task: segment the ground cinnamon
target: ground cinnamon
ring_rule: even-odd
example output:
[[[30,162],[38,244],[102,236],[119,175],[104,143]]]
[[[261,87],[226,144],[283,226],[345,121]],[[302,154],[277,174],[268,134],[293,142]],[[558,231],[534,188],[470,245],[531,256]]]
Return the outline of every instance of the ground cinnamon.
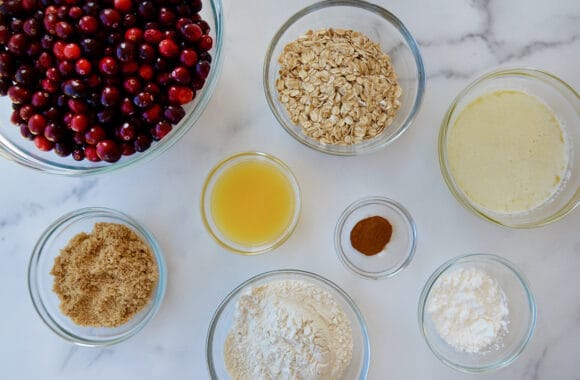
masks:
[[[73,237],[55,260],[51,273],[54,277],[53,289],[59,297],[61,311],[79,325],[97,327],[116,327],[125,323],[148,304],[156,287],[158,279],[158,268],[151,249],[133,230],[122,224],[110,223],[96,223],[91,233],[80,233]]]
[[[350,238],[352,246],[358,251],[368,256],[375,255],[382,251],[390,240],[392,235],[392,226],[388,220],[379,216],[372,216],[358,222],[351,231]]]

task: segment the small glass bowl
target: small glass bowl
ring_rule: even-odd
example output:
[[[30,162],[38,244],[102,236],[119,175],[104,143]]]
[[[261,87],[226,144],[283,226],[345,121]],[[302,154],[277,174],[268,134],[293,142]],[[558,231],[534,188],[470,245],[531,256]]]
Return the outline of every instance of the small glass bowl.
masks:
[[[224,29],[222,0],[208,0],[199,14],[208,22],[211,29],[210,34],[214,40],[214,45],[210,51],[212,57],[211,70],[203,88],[197,92],[196,98],[184,107],[186,115],[178,124],[174,126],[171,132],[161,140],[153,143],[149,149],[142,153],[137,152],[131,156],[125,156],[115,163],[83,161],[76,161],[71,157],[60,157],[52,151],[44,152],[37,149],[33,142],[22,137],[19,128],[11,123],[12,105],[9,97],[0,97],[0,156],[23,166],[46,173],[74,176],[79,176],[109,172],[157,157],[166,151],[185,135],[201,116],[211,98],[218,81],[222,63],[222,53]]]
[[[411,216],[403,206],[393,200],[382,197],[366,197],[351,204],[340,216],[335,229],[335,248],[340,260],[349,270],[358,275],[370,279],[381,279],[394,276],[408,266],[414,256],[417,233],[415,224]],[[373,216],[380,216],[388,220],[393,227],[391,239],[383,251],[375,255],[367,256],[353,248],[350,239],[350,234],[354,226],[361,220]]]
[[[458,94],[443,119],[439,135],[438,148],[440,168],[444,179],[451,192],[461,205],[486,220],[504,226],[516,228],[532,228],[548,224],[557,221],[569,213],[580,204],[580,125],[578,121],[580,117],[580,96],[572,87],[552,74],[543,71],[527,68],[509,68],[491,72],[480,77]],[[487,93],[504,89],[522,91],[541,99],[555,114],[559,119],[568,147],[569,161],[567,175],[562,186],[555,196],[540,206],[529,211],[509,214],[501,214],[484,209],[470,200],[454,180],[448,161],[447,143],[449,131],[464,108],[477,98]]]
[[[492,371],[506,366],[513,362],[522,352],[533,336],[536,320],[536,306],[534,298],[526,279],[512,263],[501,257],[489,254],[471,254],[452,259],[443,264],[431,275],[423,289],[420,297],[418,311],[419,328],[427,344],[436,357],[448,366],[457,370],[470,373],[480,373]],[[458,352],[440,337],[432,320],[427,310],[431,289],[440,276],[458,268],[478,268],[497,280],[508,300],[509,318],[508,333],[503,338],[499,349],[481,353],[472,353]]]
[[[327,0],[309,6],[294,15],[286,21],[272,39],[265,58],[263,74],[264,89],[269,106],[279,122],[290,135],[302,144],[321,152],[337,155],[350,156],[375,151],[387,145],[401,135],[412,123],[420,107],[425,87],[425,73],[420,52],[416,42],[410,32],[397,17],[385,9],[373,4],[356,0]],[[279,100],[276,85],[279,69],[278,58],[286,45],[295,40],[309,30],[315,30],[323,28],[338,28],[355,30],[364,34],[380,45],[384,52],[390,56],[402,90],[401,107],[392,124],[384,130],[376,137],[360,143],[347,146],[324,144],[305,135],[300,126],[295,125],[290,119],[286,110]]]
[[[245,152],[235,154],[219,162],[210,172],[207,177],[203,187],[201,199],[201,209],[203,222],[210,235],[223,247],[235,253],[246,255],[253,255],[268,252],[282,245],[290,236],[293,232],[299,219],[301,206],[301,198],[299,185],[294,175],[288,166],[283,162],[274,156],[261,152]],[[279,170],[287,179],[292,187],[294,195],[294,212],[291,220],[284,231],[275,239],[260,245],[243,245],[234,241],[220,231],[213,218],[211,210],[211,196],[217,180],[225,170],[241,162],[257,160],[269,163]]]
[[[222,379],[231,379],[225,366],[224,349],[226,338],[234,322],[234,315],[238,298],[249,289],[272,281],[289,280],[299,280],[317,285],[332,295],[346,315],[351,324],[353,335],[353,354],[351,362],[344,373],[341,379],[356,379],[363,380],[367,377],[370,361],[370,345],[365,321],[359,309],[347,293],[331,281],[314,273],[298,270],[285,269],[262,273],[244,282],[229,293],[218,307],[213,316],[209,327],[206,342],[207,364],[211,379],[215,380]]]
[[[42,234],[33,250],[28,269],[28,280],[29,292],[34,306],[40,317],[51,330],[64,339],[78,345],[91,347],[112,345],[123,341],[131,337],[141,330],[153,317],[160,307],[166,289],[166,265],[160,248],[152,234],[130,217],[120,212],[105,208],[83,208],[64,215],[51,224]],[[121,326],[114,328],[100,328],[79,326],[61,312],[59,298],[53,290],[54,278],[50,273],[56,258],[72,237],[81,232],[89,233],[96,222],[106,222],[123,224],[132,229],[141,239],[148,244],[154,254],[159,273],[157,286],[148,305],[129,321]]]

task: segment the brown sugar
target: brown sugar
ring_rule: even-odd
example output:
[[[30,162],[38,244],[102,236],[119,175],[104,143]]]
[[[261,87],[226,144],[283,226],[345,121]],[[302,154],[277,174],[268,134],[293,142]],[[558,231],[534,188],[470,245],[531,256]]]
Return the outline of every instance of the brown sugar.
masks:
[[[94,327],[117,327],[127,322],[149,303],[158,282],[158,268],[151,249],[133,230],[122,224],[100,222],[95,224],[91,233],[80,233],[73,237],[55,260],[51,273],[54,277],[53,289],[61,301],[60,310],[78,325]]]

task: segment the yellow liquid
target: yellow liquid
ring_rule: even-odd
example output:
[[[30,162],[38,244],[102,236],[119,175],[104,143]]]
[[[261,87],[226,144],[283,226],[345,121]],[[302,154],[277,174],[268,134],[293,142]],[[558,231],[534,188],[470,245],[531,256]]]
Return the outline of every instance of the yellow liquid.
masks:
[[[272,242],[280,237],[292,221],[295,207],[294,196],[294,190],[290,181],[280,169],[270,163],[257,159],[240,162],[224,170],[215,183],[210,199],[211,211],[216,226],[222,234],[235,243],[247,246],[257,246]]]
[[[555,114],[539,99],[523,92],[510,90],[499,90],[479,97],[462,110],[450,132],[447,149],[450,167],[457,184],[470,199],[483,208],[500,213],[509,213],[529,211],[539,206],[549,199],[557,191],[566,175],[568,160],[567,150],[562,128]]]

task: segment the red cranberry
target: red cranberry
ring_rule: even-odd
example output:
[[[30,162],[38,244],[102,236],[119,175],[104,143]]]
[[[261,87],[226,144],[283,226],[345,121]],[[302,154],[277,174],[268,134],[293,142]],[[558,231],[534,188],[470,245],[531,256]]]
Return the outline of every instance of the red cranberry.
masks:
[[[168,106],[164,112],[164,116],[166,120],[173,124],[177,124],[185,115],[185,113],[184,109],[180,106]]]
[[[134,144],[130,143],[131,142],[121,143],[121,152],[123,156],[128,156],[132,155],[136,152]]]
[[[55,93],[59,88],[59,86],[57,82],[49,80],[49,79],[46,78],[41,81],[41,86],[43,90],[49,93]]]
[[[18,124],[22,121],[28,121],[32,115],[34,115],[36,111],[34,107],[31,105],[26,104],[22,106],[18,112],[18,114],[20,118],[20,120],[16,120]]]
[[[92,70],[92,66],[89,60],[82,58],[77,61],[75,65],[75,70],[78,74],[82,76],[86,76],[90,74]]]
[[[118,161],[121,157],[121,151],[119,145],[115,141],[111,140],[103,140],[98,142],[96,146],[96,152],[99,158],[104,161],[109,162],[114,162]]]
[[[200,61],[196,64],[195,68],[196,72],[197,75],[204,79],[208,77],[210,70],[211,66],[210,65],[207,61]]]
[[[32,95],[31,103],[35,108],[42,109],[49,105],[50,101],[50,95],[46,92],[42,91],[38,91]]]
[[[184,65],[190,67],[194,66],[197,62],[198,58],[197,54],[195,50],[185,49],[181,52],[180,58],[180,62]]]
[[[152,1],[143,1],[139,4],[138,9],[138,15],[144,20],[151,20],[155,15],[155,6]]]
[[[72,117],[72,118],[70,122],[70,129],[76,132],[82,133],[83,132],[88,128],[89,121],[86,115],[82,114],[77,114]]]
[[[118,104],[120,97],[120,92],[116,87],[106,86],[105,86],[102,91],[101,96],[101,104],[106,107],[111,107],[117,104]]]
[[[82,161],[85,157],[84,151],[82,148],[78,147],[72,150],[72,156],[75,161]]]
[[[55,31],[57,36],[63,39],[67,39],[73,34],[74,30],[74,28],[68,23],[64,21],[61,21],[56,24]]]
[[[149,81],[153,79],[155,74],[154,70],[152,66],[147,64],[145,64],[140,66],[138,71],[139,75],[143,80],[148,81]]]
[[[198,46],[200,50],[204,51],[208,51],[212,48],[213,44],[213,40],[211,36],[207,35],[203,35],[199,41],[198,42]]]
[[[21,124],[19,130],[20,128],[20,132],[23,137],[30,140],[34,139],[34,135],[29,131],[27,125],[25,124]]]
[[[13,103],[18,104],[23,104],[29,101],[31,96],[30,92],[25,88],[23,87],[17,86],[13,86],[8,89],[8,95]]]
[[[155,95],[159,95],[161,91],[158,85],[152,82],[149,82],[144,86],[143,90],[152,94],[155,96]]]
[[[161,106],[157,104],[151,107],[143,112],[142,116],[145,121],[146,122],[150,124],[154,124],[162,120],[163,114],[163,110]]]
[[[102,23],[106,28],[111,29],[116,29],[120,26],[121,22],[121,16],[120,14],[117,10],[108,8],[100,12],[99,16]]]
[[[65,43],[61,41],[56,41],[58,42],[55,42],[52,48],[53,53],[56,58],[60,60],[65,60],[64,49],[66,45]]]
[[[176,43],[172,40],[168,39],[163,39],[159,44],[159,53],[165,57],[170,58],[174,57],[178,55],[179,55],[179,48]]]
[[[136,111],[135,107],[132,100],[129,98],[124,98],[121,103],[121,112],[125,115],[129,116],[134,114]]]
[[[64,46],[63,53],[65,58],[71,60],[76,60],[80,58],[81,54],[81,50],[79,46],[74,43],[70,43]]]
[[[28,46],[28,40],[25,34],[19,33],[13,35],[10,39],[7,45],[8,50],[15,55],[18,56],[24,55],[26,53]]]
[[[123,17],[123,21],[122,22],[124,27],[128,28],[133,27],[138,24],[138,19],[136,15],[130,13],[126,13]]]
[[[71,61],[60,61],[58,65],[58,69],[59,71],[62,76],[67,77],[71,75],[74,72],[75,66]]]
[[[139,152],[142,152],[146,150],[150,147],[151,143],[151,137],[148,135],[144,133],[140,133],[137,137],[134,144],[135,150]]]
[[[125,33],[125,39],[130,42],[135,43],[139,42],[143,37],[143,31],[139,28],[133,27],[135,28],[129,28]]]
[[[105,139],[106,137],[106,132],[103,127],[97,125],[92,127],[86,132],[84,136],[86,144],[95,145],[100,141]]]
[[[98,155],[95,147],[93,146],[86,146],[84,150],[84,154],[86,159],[92,162],[97,162],[101,161],[101,159]]]
[[[30,37],[36,37],[39,35],[40,31],[40,26],[41,28],[39,21],[33,18],[29,18],[24,22],[23,29],[24,33]],[[7,29],[6,27],[0,26],[0,42],[4,44],[8,42],[9,41],[2,37],[2,28]]]
[[[140,45],[138,50],[139,50],[138,54],[139,58],[142,62],[150,62],[154,61],[155,57],[156,54],[155,49],[152,45],[146,43]]]
[[[80,19],[83,15],[84,14],[83,10],[79,7],[78,6],[74,6],[69,9],[68,15],[72,20],[76,20]]]
[[[135,126],[127,122],[125,122],[119,127],[118,134],[120,138],[124,141],[132,141],[136,138],[137,134],[137,130],[136,130]]]
[[[168,99],[171,104],[180,105],[186,104],[193,99],[194,93],[190,88],[181,86],[171,86],[168,91]]]
[[[83,16],[79,21],[79,29],[83,32],[89,34],[95,33],[98,30],[99,24],[96,18],[92,16]]]
[[[63,157],[69,156],[71,154],[72,150],[71,144],[65,141],[59,141],[54,144],[54,151],[58,156]]]
[[[146,29],[143,35],[144,40],[149,43],[154,44],[158,44],[163,38],[163,33],[160,31],[156,29]]]
[[[132,0],[114,0],[114,8],[121,12],[126,13],[132,10]]]
[[[180,84],[186,85],[191,81],[191,77],[190,73],[188,69],[182,66],[178,66],[171,72],[170,77],[176,82]]]
[[[131,77],[126,79],[123,83],[123,87],[127,93],[131,94],[135,94],[141,89],[141,85],[140,81],[136,78],[135,77]]]
[[[136,106],[140,108],[147,108],[153,105],[154,101],[154,96],[151,94],[147,92],[140,92],[134,97],[133,101]]]
[[[70,97],[75,98],[79,98],[86,94],[87,89],[84,83],[77,79],[70,79],[65,81],[63,85],[63,90],[64,94]]]
[[[54,144],[48,140],[43,136],[37,135],[33,140],[35,145],[39,150],[44,151],[49,151],[53,149]]]
[[[200,40],[202,38],[203,32],[201,28],[197,25],[192,23],[191,24],[187,24],[183,26],[180,30],[182,34],[188,41],[193,42]]]
[[[35,135],[40,135],[44,133],[44,130],[47,124],[47,120],[46,119],[43,115],[39,114],[33,114],[29,119],[27,124],[29,131]]]
[[[76,114],[83,114],[88,112],[89,111],[89,107],[86,103],[81,100],[77,99],[67,99],[67,105],[70,111]]]
[[[154,130],[153,136],[156,140],[160,140],[168,134],[172,130],[172,126],[169,122],[163,121],[156,124]]]
[[[192,23],[192,19],[186,17],[182,17],[178,19],[176,23],[176,28],[177,30],[181,30],[185,25],[190,24]]]
[[[208,23],[204,20],[197,20],[195,23],[201,28],[204,35],[207,35],[210,31],[211,29]]]
[[[132,61],[135,59],[135,47],[132,43],[128,42],[121,42],[117,47],[116,53],[117,57],[121,62],[125,62]]]
[[[64,137],[66,133],[64,128],[59,126],[57,126],[53,123],[51,123],[46,125],[44,129],[44,137],[48,140],[52,142],[56,142],[62,140]]]
[[[110,57],[103,57],[99,62],[99,69],[103,74],[108,75],[114,75],[118,73],[119,67],[117,62],[114,58]]]
[[[16,71],[14,79],[16,83],[26,86],[32,86],[36,80],[36,72],[32,66],[26,65],[21,65]]]
[[[130,62],[124,62],[121,66],[121,72],[124,74],[133,74],[137,72],[139,68],[138,62],[132,61]]]
[[[10,54],[6,53],[0,53],[0,77],[4,76],[8,77],[12,75],[15,69],[14,60]]]

